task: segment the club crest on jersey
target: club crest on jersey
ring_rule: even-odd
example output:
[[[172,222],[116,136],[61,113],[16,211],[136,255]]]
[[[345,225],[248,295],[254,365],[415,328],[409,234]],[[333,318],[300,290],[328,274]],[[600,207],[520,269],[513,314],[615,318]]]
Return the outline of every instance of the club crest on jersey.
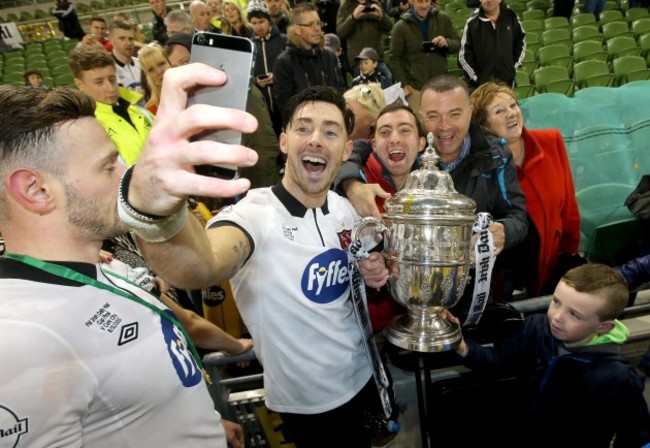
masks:
[[[345,250],[351,243],[351,230],[342,230],[344,231],[338,233],[339,241],[340,239],[341,248]]]
[[[347,254],[343,251],[339,249],[331,249],[313,258],[307,265],[301,279],[301,287],[304,295],[310,300],[317,303],[329,303],[343,295],[346,290],[349,286],[349,276]]]

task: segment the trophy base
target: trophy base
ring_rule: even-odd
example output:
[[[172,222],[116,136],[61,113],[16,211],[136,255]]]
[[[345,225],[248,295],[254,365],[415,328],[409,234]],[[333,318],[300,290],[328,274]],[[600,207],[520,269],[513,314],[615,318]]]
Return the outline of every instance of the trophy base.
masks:
[[[389,342],[401,348],[413,351],[422,352],[436,352],[449,351],[455,349],[460,343],[462,339],[462,334],[458,325],[442,319],[436,315],[432,317],[430,316],[418,320],[413,318],[408,314],[396,316],[385,329],[386,336]]]

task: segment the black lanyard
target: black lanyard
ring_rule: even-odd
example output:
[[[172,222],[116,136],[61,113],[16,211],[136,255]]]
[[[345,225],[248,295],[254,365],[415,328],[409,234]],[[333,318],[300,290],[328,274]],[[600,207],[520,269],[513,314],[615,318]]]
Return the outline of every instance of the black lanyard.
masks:
[[[211,384],[210,379],[202,364],[201,359],[192,341],[181,323],[173,316],[134,294],[125,291],[110,285],[101,282],[93,278],[71,269],[60,265],[46,262],[29,256],[16,254],[5,252],[4,257],[10,259],[20,262],[62,278],[108,291],[133,301],[148,308],[163,318],[167,320],[182,333],[186,340],[187,345],[199,367],[203,373],[207,383]],[[112,274],[136,287],[140,288],[139,286],[122,277]]]

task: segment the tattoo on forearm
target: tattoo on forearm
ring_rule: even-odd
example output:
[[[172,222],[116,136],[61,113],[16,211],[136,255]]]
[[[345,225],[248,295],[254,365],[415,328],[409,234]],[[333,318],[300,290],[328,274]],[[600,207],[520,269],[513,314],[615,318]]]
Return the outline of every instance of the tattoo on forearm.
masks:
[[[233,269],[230,273],[229,277],[233,276],[243,265],[250,253],[251,248],[248,239],[243,240],[239,242],[233,246],[233,251],[236,255],[237,261]]]

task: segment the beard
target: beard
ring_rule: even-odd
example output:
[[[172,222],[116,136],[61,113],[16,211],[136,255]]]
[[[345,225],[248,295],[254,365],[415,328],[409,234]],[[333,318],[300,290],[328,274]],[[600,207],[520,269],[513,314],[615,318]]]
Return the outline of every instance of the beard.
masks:
[[[107,210],[103,208],[103,204],[96,199],[90,199],[82,194],[69,183],[65,183],[64,186],[67,203],[68,222],[77,228],[90,238],[103,240],[113,238],[128,232],[128,228],[117,217],[117,210]]]

